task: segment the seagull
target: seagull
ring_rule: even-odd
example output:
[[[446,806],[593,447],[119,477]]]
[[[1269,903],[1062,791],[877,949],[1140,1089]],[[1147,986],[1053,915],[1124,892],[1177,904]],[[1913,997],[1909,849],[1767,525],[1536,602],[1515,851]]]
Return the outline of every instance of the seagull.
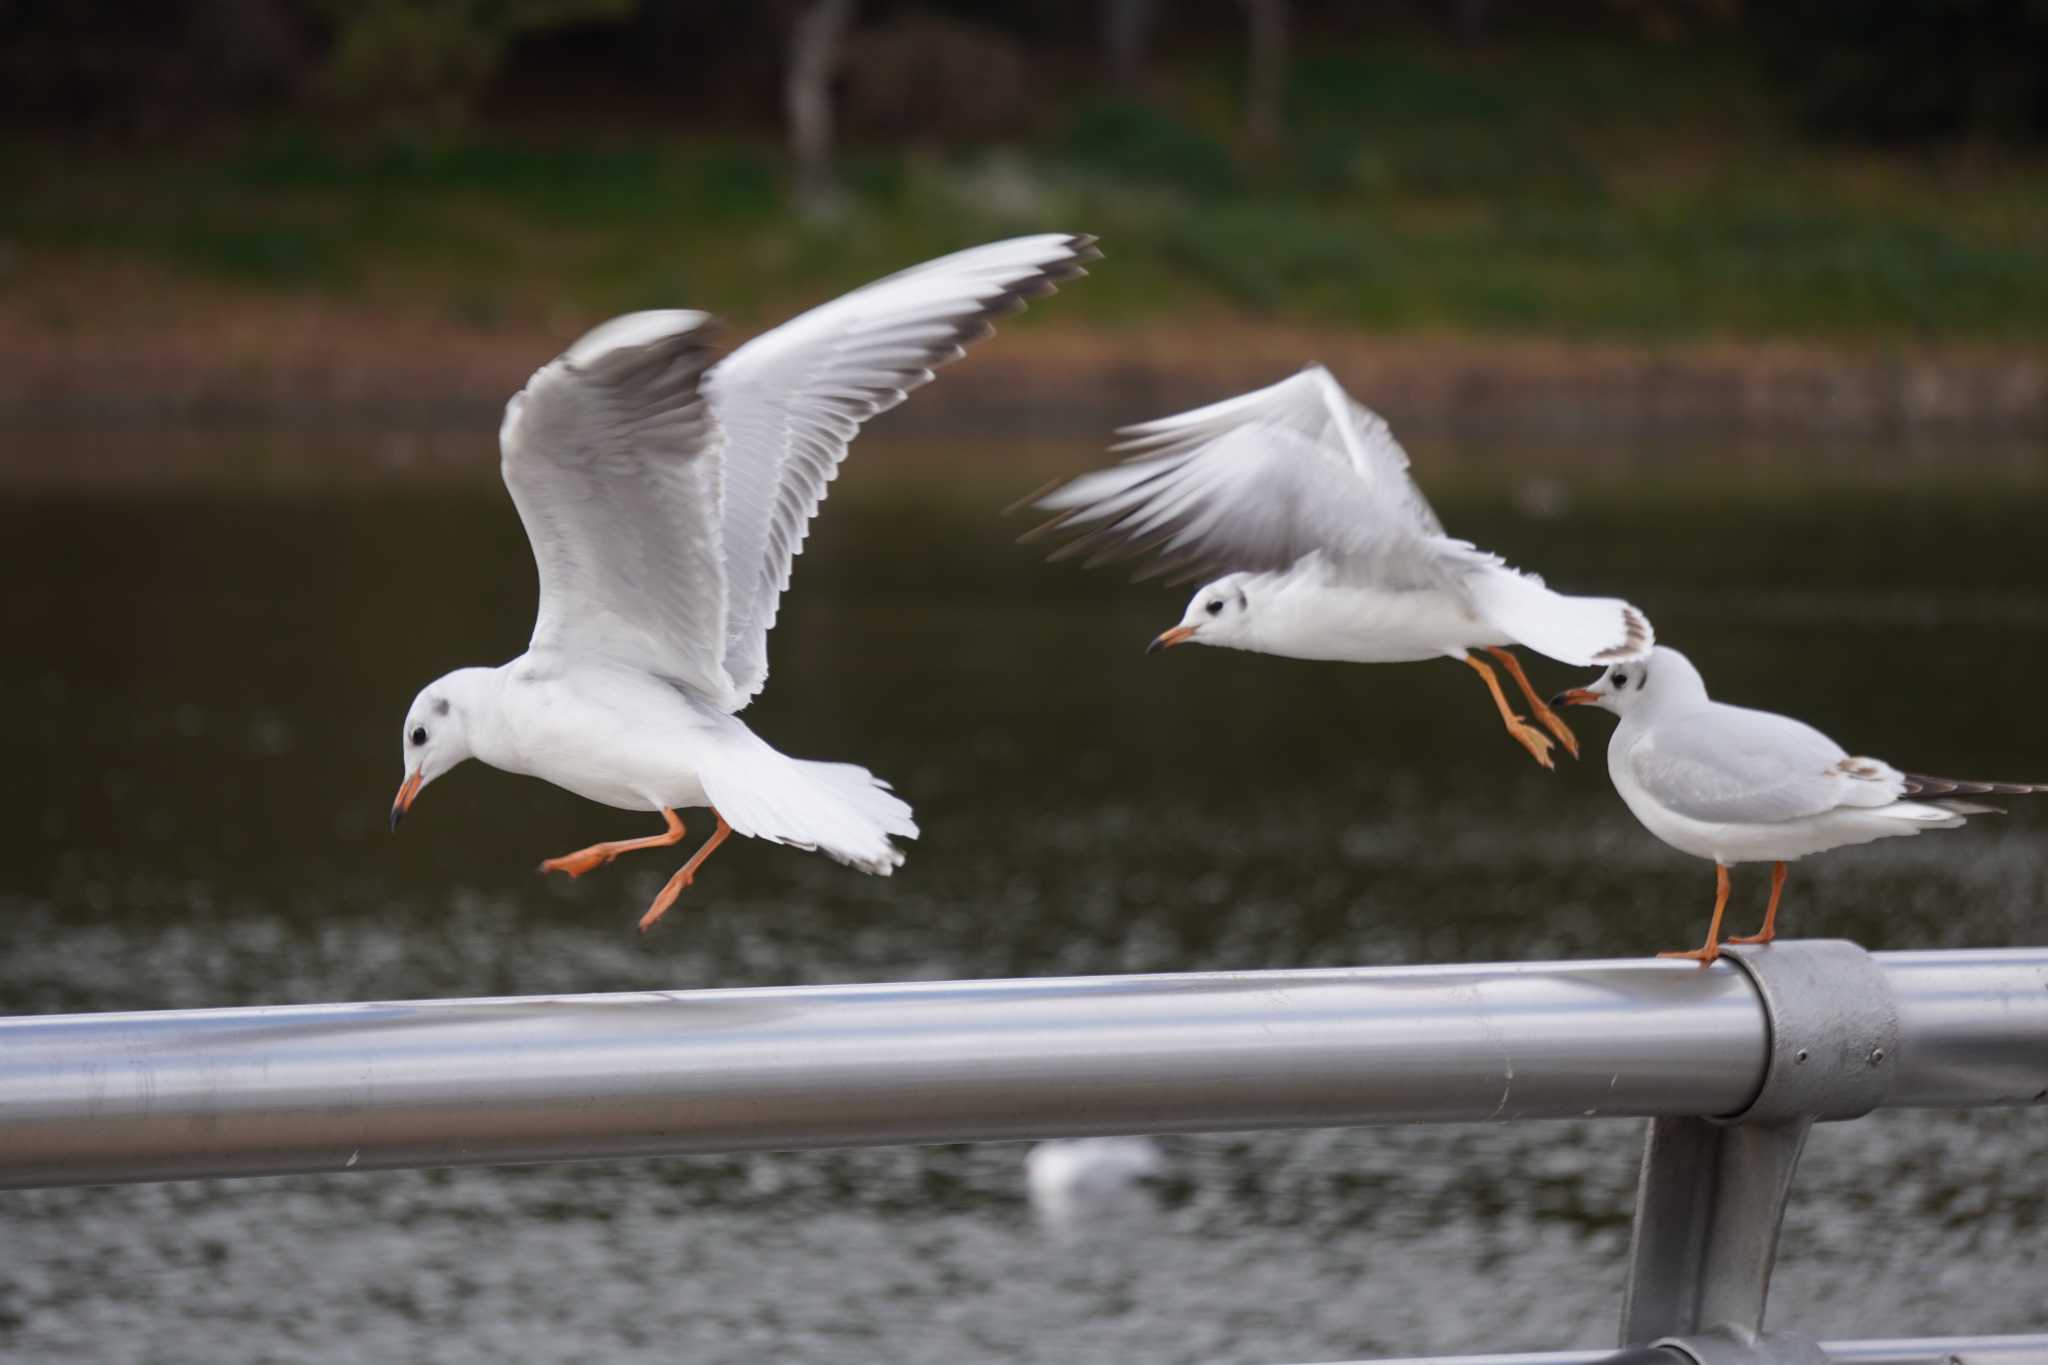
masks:
[[[1610,777],[1627,806],[1650,832],[1676,849],[1716,863],[1717,894],[1704,947],[1662,955],[1712,963],[1724,944],[1771,943],[1789,861],[1835,848],[1963,825],[1969,815],[2003,812],[1965,797],[2048,793],[2048,785],[1966,781],[1905,773],[1877,758],[1853,756],[1819,730],[1788,716],[1713,701],[1695,665],[1677,650],[1659,645],[1644,660],[1614,665],[1589,687],[1570,689],[1553,698],[1553,705],[1592,705],[1620,716],[1607,748]],[[1730,864],[1772,861],[1772,890],[1760,932],[1721,940],[1719,932],[1730,891]]]
[[[1128,1228],[1159,1210],[1153,1187],[1167,1166],[1159,1145],[1148,1137],[1094,1137],[1045,1141],[1032,1146],[1026,1157],[1027,1188],[1033,1210],[1047,1230],[1061,1237],[1075,1237],[1091,1229]]]
[[[810,523],[862,423],[893,406],[993,328],[990,320],[1078,275],[1098,255],[1091,237],[1046,233],[973,248],[893,275],[810,311],[716,359],[714,319],[700,311],[638,311],[599,325],[534,375],[508,403],[501,427],[502,474],[530,541],[540,578],[537,620],[527,652],[501,666],[461,668],[426,686],[411,704],[402,729],[403,782],[390,812],[393,829],[427,784],[466,759],[541,778],[598,803],[661,816],[662,833],[597,844],[541,863],[541,871],[582,876],[628,851],[673,846],[686,836],[679,809],[710,807],[716,831],[665,885],[639,923],[643,932],[659,919],[731,833],[820,852],[867,872],[886,876],[904,860],[891,838],[918,835],[909,806],[861,766],[794,759],[774,749],[737,718],[767,680],[767,638]]]
[[[1124,463],[1089,472],[1024,501],[1055,516],[1022,538],[1073,534],[1051,559],[1088,555],[1087,566],[1150,555],[1153,561],[1136,576],[1182,583],[1221,572],[1194,594],[1181,622],[1153,639],[1151,651],[1193,642],[1303,659],[1382,663],[1451,658],[1471,666],[1487,688],[1509,734],[1549,769],[1553,739],[1576,757],[1574,734],[1533,689],[1510,645],[1519,644],[1562,663],[1589,666],[1639,658],[1653,645],[1653,630],[1644,614],[1623,600],[1562,595],[1469,542],[1449,536],[1408,472],[1409,460],[1382,418],[1351,398],[1323,366],[1313,365],[1274,385],[1180,415],[1121,429]],[[1508,671],[1542,730],[1516,714],[1481,649]]]

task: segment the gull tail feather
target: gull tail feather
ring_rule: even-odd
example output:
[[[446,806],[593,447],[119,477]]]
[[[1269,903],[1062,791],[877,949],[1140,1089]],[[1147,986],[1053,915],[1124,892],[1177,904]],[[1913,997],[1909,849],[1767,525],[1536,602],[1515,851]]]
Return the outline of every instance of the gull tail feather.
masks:
[[[1904,775],[1904,795],[1940,803],[1938,798],[1967,797],[1985,795],[2011,796],[2018,795],[2048,794],[2048,784],[2000,782],[1966,779],[1957,779],[1909,773]],[[1970,805],[1969,801],[1954,801],[1957,806]],[[1996,811],[2001,808],[1985,806],[1984,811]]]
[[[794,759],[762,744],[740,765],[707,764],[700,773],[709,801],[736,833],[827,854],[836,860],[875,875],[889,875],[906,858],[891,837],[914,838],[919,834],[909,805],[893,793],[888,784],[857,765]]]
[[[1959,827],[1966,823],[1968,816],[2005,813],[2001,808],[1971,802],[1942,799],[1933,801],[1903,800],[1881,807],[1858,809],[1857,813],[1883,821],[1942,829]],[[1905,832],[1917,833],[1918,829]]]
[[[1551,590],[1537,577],[1500,566],[1476,574],[1467,580],[1474,605],[1487,622],[1519,644],[1562,663],[1593,667],[1636,659],[1648,653],[1655,641],[1654,630],[1645,615],[1622,599],[1564,595]]]

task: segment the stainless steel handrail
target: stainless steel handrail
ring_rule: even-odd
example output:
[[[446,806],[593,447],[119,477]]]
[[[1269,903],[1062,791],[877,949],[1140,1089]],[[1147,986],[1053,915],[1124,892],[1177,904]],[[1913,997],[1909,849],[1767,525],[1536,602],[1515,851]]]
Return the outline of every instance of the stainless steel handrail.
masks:
[[[2048,1365],[2048,1334],[1865,1340],[1821,1342],[1817,1345],[1833,1365]],[[1611,1347],[1598,1349],[1454,1356],[1420,1357],[1329,1363],[1333,1365],[1607,1365],[1617,1354]],[[1671,1353],[1668,1365],[1683,1365],[1684,1355]]]
[[[1714,1116],[1740,1112],[1761,1092],[1771,1040],[1765,1007],[1749,975],[1733,966],[1632,960],[697,991],[25,1017],[0,1020],[0,1186],[18,1187],[762,1149],[1569,1116]],[[2048,949],[1874,955],[1897,1014],[1898,1046],[1882,1102],[1889,1106],[2021,1105],[2048,1101]]]

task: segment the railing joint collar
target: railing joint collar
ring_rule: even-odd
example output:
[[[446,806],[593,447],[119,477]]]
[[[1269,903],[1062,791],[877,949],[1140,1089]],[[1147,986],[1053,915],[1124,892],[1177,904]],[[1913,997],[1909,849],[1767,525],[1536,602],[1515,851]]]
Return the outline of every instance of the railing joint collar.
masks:
[[[1844,940],[1802,940],[1728,949],[1726,954],[1752,982],[1768,1024],[1767,1066],[1759,1091],[1746,1108],[1721,1120],[1728,1123],[1767,1124],[1808,1119],[1826,1121],[1858,1118],[1883,1104],[1899,1065],[1900,1029],[1898,1008],[1885,972],[1864,948]]]

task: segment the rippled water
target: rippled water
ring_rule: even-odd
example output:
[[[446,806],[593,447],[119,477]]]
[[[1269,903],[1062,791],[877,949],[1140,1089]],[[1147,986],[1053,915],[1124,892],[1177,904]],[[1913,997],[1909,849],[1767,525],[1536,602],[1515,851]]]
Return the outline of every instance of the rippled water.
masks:
[[[998,478],[1002,449],[862,451],[924,472],[847,482],[802,560],[753,725],[789,752],[866,762],[913,800],[926,832],[895,879],[870,879],[787,849],[729,845],[654,936],[631,927],[673,860],[646,855],[574,884],[534,877],[539,857],[638,831],[632,819],[473,764],[433,786],[397,839],[384,833],[405,703],[445,668],[517,653],[531,620],[531,572],[510,507],[483,481],[375,460],[343,477],[262,478],[320,441],[239,436],[224,474],[131,493],[86,476],[0,494],[0,701],[10,778],[0,789],[0,1013],[826,981],[1617,955],[1697,942],[1712,876],[1635,827],[1606,784],[1604,716],[1582,722],[1588,760],[1545,775],[1500,733],[1481,688],[1451,663],[1349,669],[1194,650],[1145,659],[1142,643],[1180,613],[1179,596],[1037,563],[990,510],[1090,451],[1033,451]],[[1023,1195],[1023,1147],[994,1145],[240,1181],[0,1195],[0,1354],[9,1360],[1273,1361],[1605,1343],[1617,1316],[1638,1126],[1555,1123],[1170,1139],[1156,1211],[1110,1233],[1060,1239],[1036,1228]],[[1572,586],[1627,590],[1726,696],[1801,713],[1851,745],[1927,769],[2023,778],[2048,773],[2037,680],[2048,661],[2048,464],[2036,450],[1977,457],[1760,449],[1727,461],[1653,451],[1463,451],[1429,482],[1451,526]],[[2036,1330],[2045,1324],[2043,1115],[1894,1113],[1816,1133],[1791,1208],[1771,1319],[1824,1336]],[[1803,863],[1787,891],[1789,928],[1892,948],[2040,943],[2048,929],[2048,809]],[[50,458],[146,469],[155,446],[137,435],[52,441]],[[1763,898],[1755,870],[1737,876],[1746,921]],[[1539,687],[1585,676],[1537,661]]]

